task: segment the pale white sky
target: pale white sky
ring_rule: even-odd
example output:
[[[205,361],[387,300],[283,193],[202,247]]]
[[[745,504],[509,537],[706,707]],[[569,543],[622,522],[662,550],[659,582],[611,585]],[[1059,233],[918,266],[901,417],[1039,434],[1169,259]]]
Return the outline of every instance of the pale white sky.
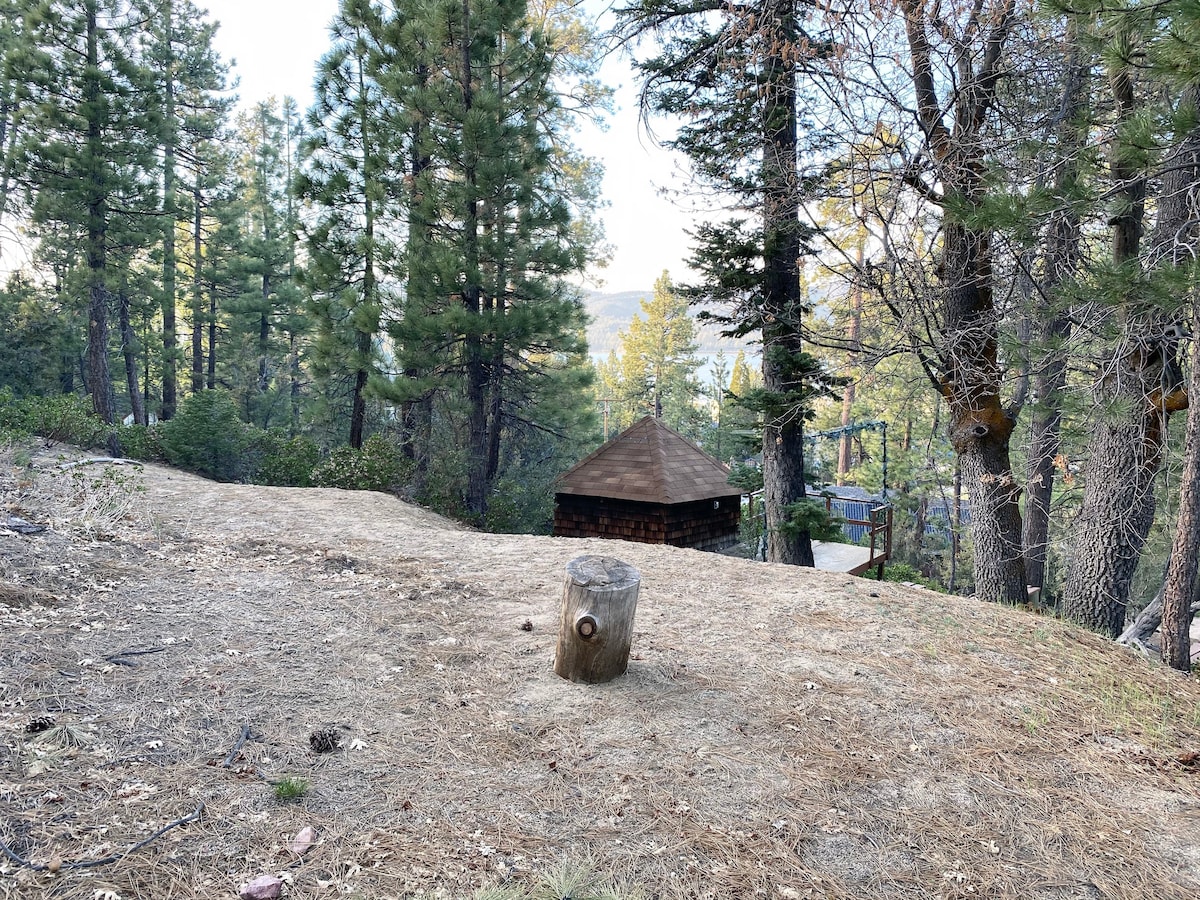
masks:
[[[587,155],[600,159],[605,168],[604,195],[610,205],[603,214],[608,241],[615,251],[609,268],[593,273],[605,291],[649,290],[664,268],[676,279],[686,280],[687,237],[682,230],[689,226],[690,217],[658,193],[663,188],[679,188],[685,185],[673,155],[655,147],[638,126],[634,75],[625,59],[613,57],[606,63],[603,75],[607,84],[617,88],[617,110],[604,133],[585,123],[576,139]],[[227,60],[235,60],[233,74],[240,79],[238,94],[246,105],[271,96],[292,95],[304,109],[311,103],[314,64],[328,48],[327,25],[337,11],[335,0],[197,0],[221,25],[216,37],[216,49]]]

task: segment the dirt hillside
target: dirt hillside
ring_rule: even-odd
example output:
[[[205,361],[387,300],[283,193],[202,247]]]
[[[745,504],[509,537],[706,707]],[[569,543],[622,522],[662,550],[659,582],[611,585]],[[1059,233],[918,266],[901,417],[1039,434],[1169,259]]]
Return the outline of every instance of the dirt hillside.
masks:
[[[230,898],[256,874],[282,875],[285,898],[467,896],[488,885],[524,883],[557,864],[584,862],[652,898],[1194,898],[1200,895],[1200,683],[1073,627],[1026,613],[895,585],[690,551],[617,542],[479,534],[383,494],[220,485],[164,468],[88,465],[62,470],[61,450],[36,453],[31,467],[10,452],[0,473],[0,512],[50,526],[39,534],[0,530],[0,849],[0,898]],[[565,564],[583,553],[614,556],[637,567],[643,577],[629,674],[605,687],[576,686],[553,675],[552,664]],[[272,784],[291,777],[309,785],[302,798],[282,803]],[[316,754],[309,735],[333,726],[341,748]],[[302,857],[287,845],[307,825],[319,839]]]

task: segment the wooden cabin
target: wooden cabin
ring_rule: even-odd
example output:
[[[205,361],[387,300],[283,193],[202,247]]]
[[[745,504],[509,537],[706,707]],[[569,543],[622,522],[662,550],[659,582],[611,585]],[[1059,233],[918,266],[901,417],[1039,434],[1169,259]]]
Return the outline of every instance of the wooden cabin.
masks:
[[[742,491],[726,482],[730,469],[657,419],[647,416],[597,449],[559,479],[555,497],[554,536],[612,538],[708,550],[722,549],[737,543]]]

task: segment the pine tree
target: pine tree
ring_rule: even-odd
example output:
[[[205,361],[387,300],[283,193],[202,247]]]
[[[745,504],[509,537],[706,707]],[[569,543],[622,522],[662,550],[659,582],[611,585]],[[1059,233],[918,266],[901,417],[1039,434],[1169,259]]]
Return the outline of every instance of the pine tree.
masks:
[[[24,86],[20,162],[25,185],[33,197],[31,212],[35,227],[53,229],[56,223],[81,236],[85,262],[82,290],[87,299],[87,385],[96,415],[112,424],[116,412],[110,368],[110,310],[122,273],[137,248],[147,246],[156,203],[148,187],[154,167],[154,124],[149,104],[149,74],[136,52],[140,10],[124,5],[115,6],[96,0],[73,4],[44,0],[27,12],[28,46],[14,63],[15,79]]]
[[[679,116],[684,120],[671,144],[689,156],[696,174],[742,208],[753,210],[756,218],[704,224],[694,234],[697,247],[692,264],[706,279],[688,293],[695,300],[722,303],[731,309],[717,318],[736,335],[761,334],[764,387],[744,400],[763,417],[763,467],[770,560],[813,566],[809,532],[790,523],[791,509],[805,497],[803,421],[811,414],[811,402],[834,386],[802,344],[804,305],[797,264],[807,249],[808,232],[800,220],[802,193],[798,170],[798,81],[804,70],[816,64],[827,49],[826,41],[805,31],[806,6],[791,0],[764,0],[728,7],[668,0],[642,0],[618,11],[622,34],[629,38],[652,36],[660,39],[659,54],[641,63],[643,111]]]
[[[655,283],[652,298],[641,302],[642,317],[635,314],[627,330],[620,334],[620,381],[617,387],[620,398],[637,410],[631,418],[637,419],[646,414],[662,419],[673,428],[688,436],[697,437],[702,416],[696,405],[702,388],[694,375],[701,364],[695,354],[698,347],[695,324],[689,312],[687,301],[674,290],[668,273],[664,271]]]
[[[472,518],[484,519],[494,483],[503,468],[505,434],[542,425],[536,412],[546,384],[546,359],[579,359],[581,300],[561,279],[587,264],[592,233],[578,226],[573,207],[586,209],[591,200],[567,164],[571,159],[557,131],[567,121],[551,86],[555,61],[546,35],[529,25],[523,2],[478,2],[450,2],[398,12],[384,59],[392,69],[381,79],[406,118],[412,166],[406,270],[408,287],[403,318],[392,328],[404,377],[396,386],[396,397],[414,401],[438,391],[459,399],[462,455],[465,472],[464,508]]]
[[[368,68],[368,56],[378,53],[384,20],[367,0],[345,0],[332,27],[335,46],[319,63],[316,104],[309,114],[309,134],[303,149],[305,165],[296,187],[300,196],[315,205],[315,218],[308,230],[309,267],[308,284],[312,291],[313,314],[318,330],[314,352],[315,371],[328,386],[347,376],[350,381],[349,446],[361,449],[364,436],[368,384],[378,374],[374,343],[383,309],[380,264],[399,252],[379,224],[392,218],[389,202],[397,187],[386,178],[398,155],[382,125],[384,119],[381,92]]]

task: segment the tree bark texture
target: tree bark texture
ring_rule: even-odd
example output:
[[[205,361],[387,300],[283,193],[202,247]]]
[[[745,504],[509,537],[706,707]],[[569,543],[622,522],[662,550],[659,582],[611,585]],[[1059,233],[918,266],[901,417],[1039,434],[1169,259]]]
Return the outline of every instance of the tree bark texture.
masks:
[[[1187,406],[1188,396],[1176,357],[1177,349],[1169,322],[1163,314],[1130,296],[1118,311],[1123,335],[1094,391],[1101,410],[1089,445],[1090,455],[1084,467],[1084,496],[1074,527],[1064,592],[1062,614],[1098,631],[1117,638],[1125,625],[1130,586],[1155,515],[1154,481],[1164,460],[1169,415]],[[1167,158],[1167,166],[1159,182],[1158,217],[1150,248],[1148,267],[1173,266],[1190,259],[1196,244],[1196,216],[1197,176],[1200,172],[1200,127],[1185,135]],[[1113,261],[1137,269],[1145,206],[1145,183],[1114,148],[1111,176],[1127,195],[1113,221]],[[1120,115],[1131,116],[1136,112],[1129,73],[1117,72],[1112,81]],[[1185,91],[1179,105],[1195,108],[1197,92],[1194,86]]]
[[[1051,180],[1056,195],[1063,198],[1062,206],[1049,217],[1042,242],[1042,272],[1038,282],[1033,344],[1044,354],[1033,371],[1034,399],[1030,428],[1023,540],[1028,584],[1040,591],[1045,588],[1049,538],[1049,526],[1056,460],[1061,450],[1061,396],[1067,380],[1067,342],[1073,329],[1070,311],[1052,302],[1063,283],[1076,275],[1081,257],[1079,216],[1065,199],[1073,194],[1079,175],[1079,157],[1089,136],[1077,125],[1086,74],[1080,60],[1076,24],[1068,25],[1068,70],[1058,117],[1057,138],[1062,149],[1054,162]]]
[[[934,350],[936,372],[929,370],[950,411],[949,432],[970,492],[977,595],[986,600],[1019,603],[1026,599],[1019,488],[1011,468],[1009,445],[1018,410],[1005,408],[1000,395],[1001,376],[997,313],[994,305],[991,232],[968,224],[948,208],[944,213],[937,291],[938,345]],[[936,166],[935,174],[945,193],[970,210],[985,198],[983,127],[994,100],[1004,47],[1012,25],[1015,3],[1006,0],[988,12],[992,27],[980,36],[980,52],[975,63],[963,56],[962,80],[948,109],[938,96],[926,8],[922,0],[902,0],[918,118]]]
[[[792,372],[795,358],[803,351],[801,336],[803,307],[797,266],[802,251],[799,186],[797,177],[796,68],[798,25],[793,0],[775,0],[764,7],[764,27],[772,29],[771,40],[776,50],[766,55],[763,64],[763,155],[762,161],[764,296],[763,373],[765,390],[774,395],[798,394],[803,388]],[[805,474],[802,407],[790,404],[786,410],[766,413],[763,437],[764,500],[770,561],[812,567],[814,560],[810,533],[786,528],[788,504],[805,499]]]
[[[1184,466],[1180,484],[1180,504],[1163,592],[1161,634],[1161,658],[1165,664],[1181,671],[1191,671],[1190,650],[1191,605],[1195,592],[1200,544],[1200,409],[1193,406],[1188,410],[1185,443],[1183,452]],[[1193,337],[1189,396],[1200,397],[1200,302],[1196,302],[1193,311]]]
[[[556,652],[555,673],[574,682],[595,684],[609,682],[623,674],[627,669],[641,575],[635,568],[617,559],[598,556],[582,556],[568,563],[560,616],[560,627]]]

